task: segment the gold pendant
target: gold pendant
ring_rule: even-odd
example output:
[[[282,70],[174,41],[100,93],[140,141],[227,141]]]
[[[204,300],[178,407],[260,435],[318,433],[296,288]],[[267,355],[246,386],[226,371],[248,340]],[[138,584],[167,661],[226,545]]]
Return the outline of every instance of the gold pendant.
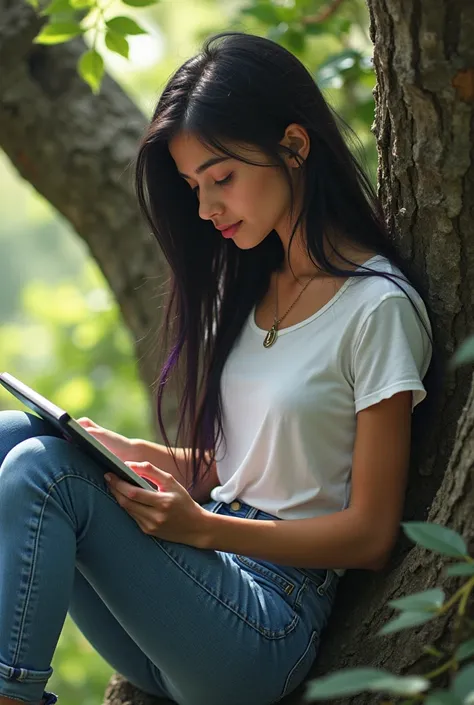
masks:
[[[273,325],[271,329],[268,332],[264,340],[263,345],[266,349],[273,345],[276,340],[277,336],[277,330],[276,325]]]

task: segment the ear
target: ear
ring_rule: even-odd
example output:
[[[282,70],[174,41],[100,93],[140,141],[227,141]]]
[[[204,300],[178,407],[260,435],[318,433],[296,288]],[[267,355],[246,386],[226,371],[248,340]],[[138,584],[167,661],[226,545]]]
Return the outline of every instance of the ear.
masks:
[[[284,148],[284,156],[290,168],[299,168],[306,159],[310,150],[310,138],[305,128],[296,123],[291,123],[286,127],[283,139],[279,142]],[[295,153],[299,155],[295,157]]]

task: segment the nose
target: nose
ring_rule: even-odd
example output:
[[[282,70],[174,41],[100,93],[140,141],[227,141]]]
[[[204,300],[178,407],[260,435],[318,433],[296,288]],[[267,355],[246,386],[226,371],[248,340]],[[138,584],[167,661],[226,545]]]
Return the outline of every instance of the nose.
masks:
[[[211,220],[222,215],[224,211],[223,204],[219,202],[211,196],[200,193],[199,198],[199,215],[201,219],[207,220]]]

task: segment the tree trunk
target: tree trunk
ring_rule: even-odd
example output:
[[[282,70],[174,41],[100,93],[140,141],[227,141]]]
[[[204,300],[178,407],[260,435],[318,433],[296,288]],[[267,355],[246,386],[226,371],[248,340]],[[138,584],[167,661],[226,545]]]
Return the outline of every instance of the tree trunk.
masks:
[[[474,6],[471,0],[401,0],[368,0],[377,80],[375,132],[379,157],[379,191],[393,238],[424,272],[440,340],[449,356],[472,330],[474,321],[473,279],[474,275],[474,246],[472,216],[474,201],[474,116]],[[444,583],[450,592],[457,580],[442,578],[443,558],[415,547],[405,557],[399,549],[389,570],[368,576],[362,572],[347,576],[341,586],[334,615],[312,675],[317,676],[337,669],[363,665],[384,668],[395,673],[424,673],[433,667],[432,659],[422,656],[422,644],[432,643],[447,649],[450,637],[446,619],[386,638],[375,634],[394,612],[385,606],[388,600]],[[471,384],[471,369],[462,368],[448,381],[432,441],[420,466],[411,468],[407,516],[449,526],[472,540],[474,536],[474,479],[472,456],[474,449],[474,388]],[[342,701],[360,704],[377,701],[377,696],[364,695]]]
[[[440,339],[448,356],[474,328],[474,244],[472,220],[474,205],[474,150],[473,146],[474,64],[474,6],[470,0],[369,0],[375,67],[377,75],[375,132],[379,151],[379,190],[393,237],[424,271]],[[145,348],[152,350],[148,332],[157,326],[156,303],[148,283],[165,269],[140,219],[131,185],[123,176],[134,153],[145,119],[111,79],[106,80],[100,96],[95,98],[77,76],[74,68],[81,48],[80,40],[50,48],[31,46],[39,22],[30,8],[18,0],[0,0],[0,62],[5,69],[0,80],[0,142],[19,172],[65,216],[89,246],[111,286],[135,340],[143,378],[149,385],[157,368],[141,359]],[[387,637],[376,636],[378,630],[391,616],[386,601],[442,583],[450,593],[457,580],[442,578],[443,558],[405,544],[396,550],[390,568],[382,572],[349,571],[341,583],[335,609],[311,677],[357,664],[385,668],[395,673],[426,672],[433,667],[432,657],[422,656],[422,644],[431,643],[446,649],[450,641],[447,618],[437,620],[423,628]],[[411,469],[406,517],[437,522],[454,528],[472,541],[474,534],[474,389],[469,368],[463,367],[450,377],[443,398],[442,410],[422,464]],[[107,688],[104,705],[152,705],[156,702],[116,675]],[[379,697],[366,695],[339,702],[376,703]],[[285,700],[288,705],[302,704],[302,689]]]
[[[108,282],[133,339],[141,378],[149,390],[156,377],[160,361],[156,357],[156,333],[160,320],[158,287],[167,277],[164,258],[139,213],[133,186],[131,165],[136,155],[138,142],[146,125],[146,118],[116,83],[106,75],[99,96],[93,96],[89,88],[78,76],[76,64],[85,47],[82,39],[48,47],[31,43],[42,24],[35,11],[22,0],[0,0],[0,145],[20,174],[67,219],[76,232],[86,243]],[[175,402],[169,402],[164,415],[172,438],[175,431]]]

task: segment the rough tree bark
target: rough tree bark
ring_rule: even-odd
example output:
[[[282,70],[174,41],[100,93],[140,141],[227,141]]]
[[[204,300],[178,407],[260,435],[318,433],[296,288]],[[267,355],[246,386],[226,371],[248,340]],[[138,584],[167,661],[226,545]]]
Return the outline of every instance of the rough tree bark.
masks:
[[[474,245],[472,218],[474,203],[474,6],[471,0],[368,0],[377,77],[375,130],[379,152],[379,187],[391,232],[403,248],[424,270],[441,342],[449,355],[472,330],[474,321]],[[163,272],[163,264],[139,218],[129,178],[124,178],[145,120],[111,78],[106,80],[100,96],[94,98],[76,75],[75,64],[81,48],[80,40],[48,49],[30,44],[39,24],[31,8],[20,0],[0,0],[0,65],[0,144],[20,173],[66,217],[89,246],[117,298],[125,320],[136,341],[143,379],[149,385],[155,374],[155,363],[145,351],[152,349],[149,333],[158,323],[156,298],[150,283]],[[386,601],[443,582],[448,591],[456,582],[442,579],[442,558],[406,545],[397,549],[390,568],[378,574],[350,570],[340,585],[336,607],[311,676],[354,665],[372,665],[398,672],[425,672],[434,665],[429,657],[421,657],[421,645],[428,641],[442,648],[450,644],[446,618],[421,629],[383,639],[375,633],[390,616]],[[448,379],[436,428],[421,465],[412,468],[406,516],[451,526],[472,542],[474,535],[474,392],[470,368],[461,368]],[[115,675],[106,692],[105,705],[154,705],[155,701]],[[340,702],[375,703],[378,698],[365,695]],[[287,700],[288,705],[302,703],[302,690]],[[172,429],[174,408],[167,415]]]

